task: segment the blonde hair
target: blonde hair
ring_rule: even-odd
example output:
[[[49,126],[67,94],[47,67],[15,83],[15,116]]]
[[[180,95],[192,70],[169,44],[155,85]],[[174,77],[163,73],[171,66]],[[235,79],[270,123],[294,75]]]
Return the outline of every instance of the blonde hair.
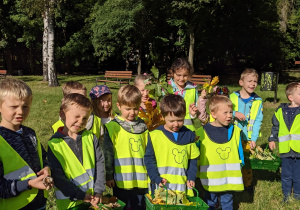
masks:
[[[285,94],[286,92],[286,95],[287,99],[289,95],[292,95],[296,90],[298,85],[299,86],[300,86],[299,83],[300,82],[293,82],[289,83],[286,87]]]
[[[105,94],[101,96],[100,97],[95,99],[91,99],[92,109],[93,107],[93,112],[94,112],[96,116],[100,117],[100,111],[98,107],[99,104],[102,96],[109,95],[107,94]],[[112,104],[108,111],[109,115],[110,118],[114,118],[113,109],[113,107]],[[111,96],[112,98],[112,94],[109,94]],[[112,99],[111,97],[111,101],[112,103]]]
[[[134,85],[137,86],[140,80],[141,81],[142,80],[143,81],[151,78],[150,75],[143,75],[141,74],[136,76],[134,81]]]
[[[0,103],[1,105],[4,101],[6,96],[10,96],[15,98],[17,99],[21,99],[21,100],[29,98],[31,101],[32,99],[32,91],[31,89],[24,81],[17,79],[8,78],[1,81],[0,86]]]
[[[136,86],[132,85],[126,85],[124,86],[123,86],[119,89],[117,97],[117,101],[121,107],[121,105],[134,106],[140,106],[141,102],[141,93],[139,89]]]
[[[69,110],[70,106],[75,105],[79,106],[79,107],[88,109],[91,113],[92,109],[92,105],[91,102],[88,98],[81,94],[76,93],[72,93],[63,97],[62,101],[61,102],[60,110],[67,111]]]
[[[215,112],[217,111],[220,104],[224,104],[229,106],[229,107],[233,108],[233,105],[231,101],[227,96],[221,95],[215,95],[209,99],[208,105],[210,113]]]
[[[186,104],[184,98],[179,95],[169,94],[165,96],[164,96],[161,102],[160,103],[160,107],[162,116],[165,117],[169,114],[169,115],[173,115],[177,117],[184,117],[186,113]]]
[[[258,79],[259,76],[256,70],[252,68],[247,68],[241,73],[240,80],[242,80],[248,75],[254,74]]]
[[[65,96],[71,93],[72,93],[73,90],[82,90],[87,91],[87,89],[82,83],[75,81],[70,81],[66,83],[65,83],[62,88],[63,92],[64,97]]]

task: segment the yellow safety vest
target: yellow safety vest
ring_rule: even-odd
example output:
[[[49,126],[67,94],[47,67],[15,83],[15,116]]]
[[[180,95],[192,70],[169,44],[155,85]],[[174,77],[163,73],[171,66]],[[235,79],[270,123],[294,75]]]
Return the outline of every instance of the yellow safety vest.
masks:
[[[93,195],[94,191],[95,160],[94,147],[93,138],[93,134],[89,131],[85,130],[82,134],[82,145],[83,161],[82,165],[76,156],[64,140],[59,138],[54,138],[49,141],[48,144],[51,150],[60,163],[67,178],[83,191],[89,194]],[[65,196],[60,190],[55,187],[56,202],[58,209],[67,209],[76,206],[84,202],[80,200],[75,202],[70,200],[70,198]]]
[[[36,178],[37,176],[35,173],[18,153],[8,144],[4,138],[0,134],[0,160],[3,165],[4,174],[4,178],[8,180],[17,180],[22,181]],[[0,209],[19,209],[24,207],[30,203],[36,196],[38,192],[38,188],[31,188],[33,189],[23,191],[15,197],[8,198],[4,199],[0,199]],[[40,162],[41,168],[43,168],[42,154],[42,150],[40,142],[37,137],[37,150]],[[34,152],[36,151],[31,151]]]
[[[147,140],[148,130],[140,134],[136,134],[130,133],[121,127],[116,121],[111,121],[105,125],[108,131],[110,137],[113,144],[114,150],[114,159],[115,179],[116,185],[120,188],[126,189],[139,188],[148,188],[148,177],[145,165],[143,160],[145,152]]]
[[[197,130],[197,134],[200,138],[201,143],[200,146],[200,179],[204,189],[210,192],[238,191],[242,191],[244,188],[241,170],[239,155],[238,151],[240,139],[240,135],[241,129],[236,126],[234,126],[233,134],[231,139],[228,142],[220,144],[213,142],[206,133],[202,126]]]
[[[186,174],[188,167],[188,160],[194,159],[198,157],[200,153],[195,143],[192,143],[184,145],[179,145],[173,142],[167,137],[165,135],[161,130],[155,130],[150,132],[151,141],[152,143],[156,159],[158,171],[161,177],[168,180],[167,187],[176,192],[185,192],[188,196],[193,196],[193,191],[187,187],[186,182],[187,184],[187,174]]]
[[[100,137],[100,128],[102,124],[101,123],[101,118],[100,118],[95,115],[93,115],[93,124],[90,130],[97,138],[98,140]],[[63,127],[64,125],[63,121],[62,120],[58,120],[57,122],[52,125],[53,131],[54,133],[57,132],[58,128]]]
[[[275,113],[276,118],[279,122],[279,130],[278,134],[279,144],[279,153],[287,153],[292,149],[296,152],[300,153],[300,114],[298,114],[295,118],[291,127],[289,131],[288,128],[285,123],[282,111],[282,108],[279,108]]]
[[[248,137],[250,140],[253,132],[253,126],[259,110],[259,108],[262,103],[262,101],[260,100],[254,100],[251,107],[250,112],[250,120],[248,122],[247,129],[248,133]],[[238,97],[235,93],[231,93],[233,94],[230,94],[230,100],[232,101],[233,105],[233,111],[238,111]],[[261,137],[261,132],[259,132],[259,137]],[[235,125],[237,125],[237,121],[235,121]]]

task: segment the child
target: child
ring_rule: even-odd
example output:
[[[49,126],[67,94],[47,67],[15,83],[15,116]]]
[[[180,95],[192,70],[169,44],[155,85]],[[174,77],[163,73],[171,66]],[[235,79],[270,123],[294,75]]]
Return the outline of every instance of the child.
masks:
[[[94,86],[91,90],[89,94],[90,96],[93,108],[93,114],[99,118],[101,119],[101,124],[100,137],[99,139],[102,145],[103,142],[104,136],[104,125],[109,122],[113,119],[115,115],[113,111],[112,102],[112,93],[109,88],[105,85],[101,85],[99,86]]]
[[[0,132],[0,209],[45,209],[46,199],[45,200],[43,190],[47,188],[43,185],[43,179],[48,176],[50,176],[50,171],[46,161],[46,153],[36,135],[35,131],[28,127],[21,125],[27,118],[29,114],[32,101],[32,92],[29,86],[23,81],[15,79],[6,79],[1,81],[0,86],[0,111],[1,115]]]
[[[145,104],[147,101],[151,102],[153,108],[154,110],[157,106],[156,100],[149,98],[149,90],[145,89],[145,85],[144,81],[150,78],[150,76],[143,74],[144,75],[139,75],[135,77],[134,84],[141,92],[142,97],[142,101],[140,106],[140,110],[145,110],[143,111],[147,112]]]
[[[148,174],[151,180],[158,186],[162,186],[162,183],[175,192],[184,192],[193,197],[193,192],[190,188],[194,187],[197,170],[197,158],[199,155],[199,150],[196,146],[195,141],[195,133],[183,126],[186,113],[186,107],[184,99],[178,95],[170,94],[165,96],[160,103],[160,109],[165,121],[165,125],[161,125],[155,130],[149,133],[149,134],[145,157],[144,158]]]
[[[65,96],[62,100],[60,112],[60,117],[65,123],[64,127],[59,128],[57,132],[53,135],[48,143],[49,147],[48,154],[48,159],[53,173],[53,177],[56,189],[55,193],[56,197],[56,201],[58,209],[66,209],[77,206],[84,202],[90,202],[95,208],[100,201],[101,203],[102,194],[105,190],[104,156],[100,147],[99,142],[95,135],[85,129],[86,124],[92,110],[92,106],[90,100],[81,94],[73,93]]]
[[[82,84],[76,81],[70,81],[66,83],[65,83],[62,88],[64,97],[65,96],[72,93],[77,93],[82,95],[87,96],[87,91],[86,87]],[[86,129],[89,130],[96,135],[97,138],[100,139],[101,127],[101,119],[95,115],[93,114],[91,114],[86,125]],[[59,128],[64,126],[64,123],[60,118],[56,123],[52,125],[53,130],[54,134],[58,129]]]
[[[183,97],[186,103],[186,109],[187,111],[185,116],[184,125],[191,130],[194,131],[196,130],[192,120],[196,118],[197,116],[197,110],[196,103],[198,99],[198,96],[197,85],[193,84],[187,80],[192,76],[193,72],[193,68],[192,67],[186,58],[177,58],[173,63],[170,70],[171,76],[172,77],[168,83],[172,86],[174,95],[179,95]]]
[[[137,118],[141,101],[141,93],[134,85],[126,85],[119,88],[117,99],[117,106],[121,113],[121,115],[116,117],[111,121],[105,125],[106,129],[107,129],[104,135],[104,148],[106,171],[106,184],[109,188],[113,187],[114,196],[118,197],[121,200],[126,203],[126,209],[129,201],[132,209],[141,209],[144,204],[142,204],[138,195],[143,195],[146,193],[148,185],[148,178],[146,168],[143,162],[143,158],[145,153],[146,144],[146,140],[148,133],[147,127],[143,120]]]
[[[241,129],[234,125],[230,125],[232,118],[232,103],[228,97],[221,95],[215,95],[209,101],[209,109],[211,116],[215,119],[212,123],[207,123],[196,131],[196,135],[200,137],[199,141],[200,153],[200,179],[203,187],[206,191],[205,195],[205,199],[210,208],[214,209],[218,201],[218,197],[220,197],[222,209],[233,209],[233,191],[241,191],[244,189],[241,170],[241,163],[244,164],[243,152],[241,144],[241,139],[240,137]]]
[[[275,141],[279,141],[279,151],[282,162],[281,174],[282,188],[284,196],[283,202],[288,202],[288,199],[291,194],[292,187],[293,187],[294,197],[300,201],[300,145],[299,141],[300,137],[300,132],[299,128],[300,120],[300,83],[296,82],[292,82],[286,86],[286,95],[291,104],[284,103],[279,106],[275,112],[272,119],[273,126],[272,129],[272,133],[269,139],[269,146],[272,151],[275,147]]]
[[[257,87],[258,77],[256,70],[250,68],[246,68],[242,73],[239,82],[241,89],[240,91],[236,91],[230,94],[230,98],[233,104],[233,115],[235,118],[235,123],[242,131],[241,136],[244,152],[249,152],[250,147],[255,149],[257,139],[260,135],[260,128],[262,123],[263,117],[263,113],[262,100],[259,96],[254,93],[255,88]],[[253,188],[251,184],[253,178],[251,169],[242,169],[243,179],[246,190],[251,194],[253,193]]]

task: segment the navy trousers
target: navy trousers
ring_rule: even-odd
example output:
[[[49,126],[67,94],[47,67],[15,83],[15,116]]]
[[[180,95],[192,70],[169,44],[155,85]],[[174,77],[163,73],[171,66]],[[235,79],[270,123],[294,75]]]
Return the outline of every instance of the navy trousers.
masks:
[[[300,159],[298,158],[282,158],[282,168],[281,175],[282,189],[284,196],[288,196],[292,194],[290,193],[293,187],[294,197],[298,199],[300,198]]]

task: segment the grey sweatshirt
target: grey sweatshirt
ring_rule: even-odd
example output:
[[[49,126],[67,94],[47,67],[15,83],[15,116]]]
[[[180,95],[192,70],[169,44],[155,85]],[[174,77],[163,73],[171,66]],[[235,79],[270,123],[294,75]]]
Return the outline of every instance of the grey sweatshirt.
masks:
[[[66,177],[62,167],[60,163],[51,150],[49,146],[48,155],[48,159],[52,172],[52,176],[54,180],[55,185],[66,197],[70,197],[70,200],[74,201],[75,200],[83,200],[86,193],[84,192]],[[95,135],[93,140],[94,144],[95,162],[94,193],[98,193],[102,194],[105,190],[105,169],[104,156],[98,140]],[[75,140],[68,136],[58,131],[50,138],[60,138],[64,140],[73,152],[80,162],[83,165],[82,141],[82,131],[78,133],[76,140]]]

